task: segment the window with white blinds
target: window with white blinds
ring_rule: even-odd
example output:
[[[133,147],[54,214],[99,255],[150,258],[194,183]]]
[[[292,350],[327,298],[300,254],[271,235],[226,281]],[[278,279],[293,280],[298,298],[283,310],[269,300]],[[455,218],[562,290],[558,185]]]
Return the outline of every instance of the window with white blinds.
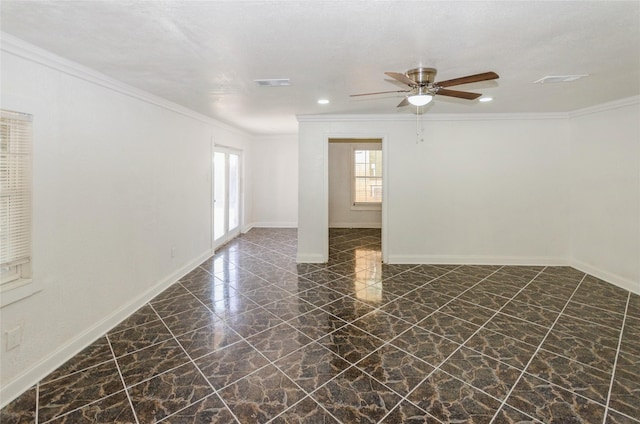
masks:
[[[0,283],[3,298],[7,296],[6,292],[30,282],[31,240],[31,172],[32,115],[15,112],[0,110]],[[6,303],[4,298],[2,304]]]
[[[357,148],[353,150],[353,178],[352,182],[353,206],[364,205],[380,205],[382,201],[382,151],[378,149],[361,149]]]

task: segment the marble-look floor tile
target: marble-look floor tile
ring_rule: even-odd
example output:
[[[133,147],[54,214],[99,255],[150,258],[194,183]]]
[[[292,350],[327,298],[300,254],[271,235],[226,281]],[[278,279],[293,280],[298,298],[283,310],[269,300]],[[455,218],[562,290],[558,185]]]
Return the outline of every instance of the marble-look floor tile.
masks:
[[[39,421],[44,422],[82,407],[108,396],[124,390],[114,359],[91,368],[68,375],[39,386],[38,415]]]
[[[459,299],[455,299],[439,309],[439,312],[445,313],[449,315],[452,315],[476,325],[480,326],[486,323],[496,312],[496,311],[471,303],[463,301]]]
[[[271,422],[273,424],[341,424],[323,408],[312,398],[308,396],[296,404],[285,411]]]
[[[356,367],[362,370],[400,395],[405,396],[428,375],[434,370],[434,367],[419,359],[400,350],[392,345],[385,345],[376,350],[360,361],[356,363]]]
[[[640,381],[640,356],[629,353],[622,351],[618,353],[615,372],[615,376],[627,379],[633,381]]]
[[[640,381],[636,379],[634,380],[629,380],[619,377],[621,378],[616,378],[611,386],[611,395],[608,406],[616,411],[631,417],[640,417]]]
[[[419,327],[413,327],[390,342],[393,345],[436,367],[440,365],[450,354],[460,347],[460,345],[436,334],[425,330]]]
[[[527,414],[545,423],[601,423],[604,419],[605,407],[588,399],[528,374],[524,374],[514,388],[506,403],[510,406]]]
[[[606,326],[615,329],[620,329],[623,321],[624,315],[619,313],[614,312],[592,307],[584,304],[573,301],[570,301],[562,313],[566,315],[596,324]]]
[[[376,310],[352,322],[354,326],[369,334],[371,334],[383,340],[390,340],[408,329],[412,325],[407,322],[386,313],[380,310]]]
[[[436,371],[417,387],[407,398],[429,414],[444,422],[467,423],[471,424],[482,423],[489,424],[491,420],[501,405],[500,401],[441,371]]]
[[[229,409],[224,404],[217,394],[213,394],[203,399],[198,401],[166,418],[162,420],[162,424],[225,424],[238,423]]]
[[[175,340],[172,339],[167,341],[117,358],[121,373],[125,383],[129,387],[160,374],[189,362],[190,360],[181,347]]]
[[[264,309],[284,321],[287,321],[317,308],[315,306],[300,299],[296,296],[290,296],[263,306]]]
[[[357,362],[382,345],[384,341],[374,336],[367,333],[352,325],[347,325],[316,341],[337,355],[353,364]]]
[[[195,363],[209,381],[216,389],[220,389],[244,377],[266,365],[268,361],[265,357],[250,345],[244,341],[240,341],[196,360]]]
[[[477,331],[480,327],[467,321],[458,318],[438,311],[430,315],[416,324],[416,326],[461,344],[463,343]]]
[[[619,343],[620,329],[613,329],[609,327],[599,325],[586,321],[568,316],[563,314],[558,319],[553,328],[553,332],[560,332],[567,335],[593,341],[599,344],[613,349],[617,349]]]
[[[171,333],[162,320],[156,320],[122,331],[108,334],[108,338],[114,353],[117,357],[136,351],[167,340],[173,337]]]
[[[161,318],[165,318],[169,316],[199,308],[204,306],[200,300],[191,294],[189,292],[188,294],[165,300],[155,303],[151,303],[152,308],[154,309]]]
[[[546,328],[550,328],[558,317],[559,312],[533,305],[520,302],[516,300],[513,300],[504,305],[504,306],[500,311],[501,314],[512,316],[526,321],[534,323]]]
[[[241,336],[246,338],[258,334],[283,322],[282,320],[266,310],[260,307],[244,313],[231,317],[225,321],[226,324]]]
[[[621,414],[613,410],[609,409],[607,413],[605,424],[640,424],[640,418],[638,419]]]
[[[75,410],[63,416],[48,422],[48,424],[127,424],[135,422],[135,418],[125,391],[122,391],[115,394],[99,400]],[[2,421],[3,424],[9,424],[8,422]]]
[[[374,310],[374,308],[366,303],[357,300],[349,296],[346,296],[327,304],[323,305],[321,308],[327,312],[343,320],[350,322],[366,315]]]
[[[305,334],[313,340],[319,339],[348,324],[339,318],[319,308],[287,321],[287,323],[297,330]]]
[[[154,321],[160,319],[160,318],[152,307],[148,304],[146,304],[121,322],[110,331],[115,332],[122,331],[128,328],[143,324],[150,321]]]
[[[543,424],[543,422],[529,416],[521,411],[519,411],[505,404],[496,414],[491,424]]]
[[[192,331],[196,329],[220,322],[221,318],[202,305],[201,307],[168,317],[163,319],[164,322],[175,337]]]
[[[220,321],[198,329],[194,331],[177,336],[178,341],[190,357],[192,359],[196,359],[208,354],[215,352],[225,347],[242,340],[242,338],[222,321]]]
[[[424,285],[426,286],[420,287],[409,293],[405,295],[405,297],[423,306],[436,310],[450,302],[454,299],[453,297],[443,294],[437,291],[431,289],[429,285]]]
[[[481,354],[468,348],[463,347],[452,355],[438,368],[442,370],[464,382],[503,401],[519,377],[522,371]]]
[[[624,327],[622,338],[620,345],[620,349],[625,352],[640,356],[640,320],[632,317],[627,317]]]
[[[570,359],[593,367],[605,372],[609,373],[613,370],[613,366],[616,359],[616,350],[602,345],[594,341],[571,336],[567,334],[552,331],[546,338],[541,346],[542,349],[561,355]]]
[[[408,299],[404,298],[400,298],[387,304],[380,308],[380,309],[388,314],[401,319],[411,324],[414,324],[420,321],[435,311],[436,310],[425,305],[419,304]]]
[[[251,345],[270,360],[275,361],[291,353],[312,342],[312,339],[285,323],[278,325],[246,339]]]
[[[215,392],[193,364],[188,363],[175,369],[166,372],[142,383],[129,388],[128,390],[134,410],[140,422],[149,423],[158,421],[179,411],[197,401]]]
[[[549,331],[546,327],[503,314],[499,313],[485,324],[485,328],[495,332],[535,346],[539,345]]]
[[[516,295],[522,288],[521,286],[517,285],[503,284],[505,283],[495,280],[490,277],[482,281],[472,288],[468,290],[465,294],[469,294],[472,295],[476,293],[489,293],[498,296],[504,297],[510,299]]]
[[[47,376],[42,381],[43,384],[64,376],[95,366],[102,363],[110,361],[114,358],[108,341],[106,337],[101,337]]]
[[[37,388],[34,386],[23,393],[15,399],[8,403],[5,407],[0,410],[0,422],[4,424],[20,424],[35,423],[36,417]]]
[[[536,346],[528,344],[492,331],[483,328],[475,335],[465,342],[465,346],[492,358],[517,368],[523,371],[536,350]]]
[[[401,397],[388,388],[357,368],[353,367],[346,370],[313,393],[312,397],[340,421],[345,423],[354,422],[376,422],[380,420],[392,410],[394,406],[400,402]]]
[[[219,391],[219,395],[241,423],[265,423],[297,403],[306,396],[305,392],[273,365],[267,365],[254,373],[234,383]]]
[[[527,373],[554,384],[565,389],[579,394],[602,404],[606,403],[607,395],[611,379],[611,373],[602,371],[547,351],[540,350],[534,357],[526,370]]]
[[[564,296],[560,297],[561,295],[556,296],[548,295],[544,291],[525,288],[525,289],[518,294],[513,299],[513,301],[550,310],[554,312],[560,312],[564,308],[570,296]]]
[[[276,361],[275,365],[302,388],[310,393],[331,379],[335,377],[349,367],[349,363],[320,344],[314,342]]]
[[[400,423],[413,424],[441,424],[441,421],[431,416],[425,411],[413,404],[405,400],[399,403],[380,423],[383,424],[396,424]]]

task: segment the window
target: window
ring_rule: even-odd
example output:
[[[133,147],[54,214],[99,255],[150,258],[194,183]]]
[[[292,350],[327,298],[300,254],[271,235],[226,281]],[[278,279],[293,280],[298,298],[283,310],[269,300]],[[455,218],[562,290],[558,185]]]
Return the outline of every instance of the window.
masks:
[[[2,298],[2,306],[26,296],[32,294],[31,281],[31,148],[32,129],[31,115],[8,111],[0,110],[0,286]]]
[[[353,206],[377,206],[381,205],[382,199],[382,150],[374,150],[354,149],[353,154]]]

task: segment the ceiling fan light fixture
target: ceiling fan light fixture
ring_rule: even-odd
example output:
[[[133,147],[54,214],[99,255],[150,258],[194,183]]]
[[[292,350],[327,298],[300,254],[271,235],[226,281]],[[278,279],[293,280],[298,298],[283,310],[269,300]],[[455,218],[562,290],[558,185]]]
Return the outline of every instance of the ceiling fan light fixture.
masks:
[[[408,99],[409,103],[415,106],[423,106],[431,102],[433,98],[433,96],[432,95],[424,94],[416,94],[418,95],[414,95],[408,96],[407,101]]]

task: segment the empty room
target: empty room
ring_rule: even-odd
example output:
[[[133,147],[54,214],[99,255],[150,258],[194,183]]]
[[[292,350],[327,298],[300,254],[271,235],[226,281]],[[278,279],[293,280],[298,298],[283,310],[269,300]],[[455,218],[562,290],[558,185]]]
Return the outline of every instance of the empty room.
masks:
[[[355,1],[1,0],[0,5],[0,423],[14,423],[539,423],[640,424],[640,1]]]

